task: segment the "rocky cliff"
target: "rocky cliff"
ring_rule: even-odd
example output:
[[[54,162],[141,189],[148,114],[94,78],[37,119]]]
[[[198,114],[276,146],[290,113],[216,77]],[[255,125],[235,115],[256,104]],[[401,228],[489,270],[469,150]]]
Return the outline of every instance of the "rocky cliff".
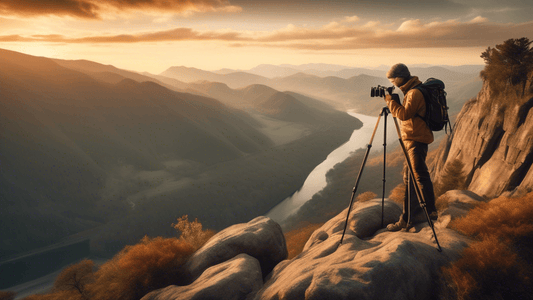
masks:
[[[465,104],[456,120],[454,132],[441,144],[432,168],[434,181],[438,181],[447,176],[446,167],[454,161],[459,160],[463,166],[463,174],[466,175],[465,188],[487,198],[492,198],[500,195],[505,192],[525,192],[533,190],[533,124],[533,72],[529,72],[528,81],[515,85],[508,84],[502,88],[486,80],[477,96]]]

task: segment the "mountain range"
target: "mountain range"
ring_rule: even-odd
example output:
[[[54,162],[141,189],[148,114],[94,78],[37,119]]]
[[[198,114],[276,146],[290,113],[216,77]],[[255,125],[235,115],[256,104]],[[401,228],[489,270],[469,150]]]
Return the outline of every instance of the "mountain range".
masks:
[[[212,72],[184,67],[171,67],[159,75],[176,79],[180,84],[175,88],[182,88],[184,82],[193,83],[190,92],[203,92],[211,87],[201,87],[202,84],[209,84],[213,82],[226,84],[230,89],[241,89],[254,84],[265,85],[280,91],[293,91],[326,102],[340,110],[355,109],[366,113],[379,112],[384,102],[370,98],[370,88],[380,85],[391,86],[385,75],[386,71],[360,68],[343,68],[333,65],[326,66],[320,65],[321,69],[306,69],[315,65],[288,66],[261,65],[247,71],[224,70]],[[479,74],[483,66],[468,65],[466,66],[446,66],[414,67],[410,68],[412,74],[423,81],[432,77],[445,81],[451,115],[458,113],[464,102],[470,98],[475,96],[482,84]],[[217,95],[209,94],[218,99]]]
[[[225,206],[230,215],[221,214],[206,223],[214,227],[227,225],[266,211],[297,189],[311,169],[333,149],[345,141],[360,122],[322,102],[294,93],[284,93],[265,86],[253,85],[238,92],[255,108],[248,113],[237,105],[227,105],[224,96],[220,101],[205,93],[187,93],[178,91],[192,88],[187,85],[178,88],[179,83],[173,79],[160,80],[140,74],[88,61],[67,61],[32,56],[0,49],[0,88],[2,95],[0,102],[0,160],[2,164],[0,190],[2,237],[0,247],[0,257],[14,254],[52,243],[70,235],[112,223],[138,212],[138,208],[154,199],[172,203],[173,212],[167,216],[167,222],[157,228],[168,226],[180,211],[198,216],[209,206],[219,211]],[[250,203],[264,202],[242,215],[235,215],[236,208],[230,202],[235,193],[228,192],[221,199],[229,199],[215,204],[192,184],[201,182],[207,186],[213,182],[218,183],[233,179],[232,185],[244,180],[252,182],[238,192],[254,200]],[[258,197],[254,181],[263,182],[268,177],[276,177],[267,186],[272,186],[265,196]],[[196,204],[188,210],[173,199],[185,197]],[[138,239],[127,234],[116,233],[125,238],[121,245]],[[119,232],[123,229],[108,225],[106,232]],[[157,218],[161,209],[147,215]],[[284,156],[288,161],[273,161]],[[185,186],[187,195],[179,194]],[[228,173],[238,174],[226,178]],[[248,196],[255,191],[256,197]]]

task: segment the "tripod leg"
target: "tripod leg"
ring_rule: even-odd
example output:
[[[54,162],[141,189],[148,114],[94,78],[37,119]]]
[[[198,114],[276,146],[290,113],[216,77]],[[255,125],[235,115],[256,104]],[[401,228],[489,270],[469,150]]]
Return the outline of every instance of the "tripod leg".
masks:
[[[382,189],[382,205],[381,224],[381,228],[385,227],[384,226],[384,203],[385,193],[386,173],[386,156],[387,136],[387,117],[389,112],[387,107],[387,109],[384,108],[382,111],[385,116],[384,121],[384,141],[383,145],[384,149],[383,158],[383,177],[382,182],[383,180]]]
[[[393,118],[398,135],[400,144],[402,148],[407,164],[409,172],[409,175],[412,179],[414,183],[415,191],[419,202],[425,213],[427,221],[433,232],[434,237],[438,247],[438,251],[441,252],[442,250],[437,238],[433,223],[427,211],[425,198],[421,192],[418,183],[415,179],[411,162],[408,155],[406,147],[401,138],[401,134],[397,120],[393,116]]]
[[[346,232],[347,224],[352,207],[354,198],[358,187],[361,176],[369,154],[370,150],[372,146],[373,140],[381,118],[381,113],[378,118],[369,143],[367,146],[367,149],[357,177],[355,185],[353,189],[349,206],[345,222],[344,227],[343,233],[340,242],[340,244],[342,244],[345,233]]]

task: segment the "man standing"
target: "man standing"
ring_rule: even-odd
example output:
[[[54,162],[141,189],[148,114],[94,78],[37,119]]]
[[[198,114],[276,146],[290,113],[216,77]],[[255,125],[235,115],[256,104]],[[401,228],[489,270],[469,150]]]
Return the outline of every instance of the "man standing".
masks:
[[[413,223],[422,222],[426,220],[424,215],[425,213],[418,203],[414,187],[414,181],[415,179],[426,202],[426,207],[431,219],[435,221],[438,217],[435,205],[435,198],[433,186],[426,163],[426,159],[428,151],[428,144],[432,143],[434,139],[432,131],[427,125],[423,118],[426,112],[426,106],[424,97],[420,90],[413,88],[422,83],[416,76],[411,76],[410,72],[406,65],[400,63],[391,67],[386,75],[390,82],[396,86],[403,92],[404,96],[403,105],[393,100],[391,96],[387,95],[385,99],[392,115],[401,121],[401,138],[407,151],[408,156],[413,168],[414,179],[408,180],[410,175],[406,164],[404,167],[404,183],[406,184],[406,191],[404,197],[403,212],[398,222],[387,226],[388,231],[398,231],[408,227]],[[407,193],[411,190],[411,197]],[[408,182],[410,182],[410,187],[407,188]],[[409,197],[412,200],[409,205]],[[411,224],[407,224],[409,219]]]

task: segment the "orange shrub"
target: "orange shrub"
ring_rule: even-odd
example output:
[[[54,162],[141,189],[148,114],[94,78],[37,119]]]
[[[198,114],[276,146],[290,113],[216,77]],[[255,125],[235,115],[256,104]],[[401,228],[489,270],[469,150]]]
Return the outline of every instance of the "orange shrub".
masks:
[[[450,267],[444,269],[443,274],[455,291],[457,299],[485,299],[489,296],[493,299],[523,299],[520,295],[525,295],[525,289],[528,285],[529,281],[528,271],[522,261],[512,249],[494,236],[487,236],[483,240],[473,243],[470,247],[465,249],[462,258],[456,262]]]
[[[196,220],[192,223],[188,221],[187,216],[178,219],[178,224],[172,224],[176,229],[181,230],[182,234],[180,238],[165,238],[161,237],[151,238],[145,236],[137,245],[127,246],[110,260],[100,266],[98,272],[93,270],[94,265],[92,261],[86,260],[65,269],[57,278],[53,289],[50,293],[42,295],[38,294],[26,297],[25,300],[62,300],[66,299],[73,300],[132,300],[139,299],[151,291],[177,283],[181,278],[181,268],[188,258],[215,233],[209,230],[202,230],[202,225]]]
[[[99,270],[94,274],[96,278],[94,284],[89,285],[90,298],[98,300],[113,299],[122,299],[126,300],[135,299],[139,299],[149,292],[173,284],[177,277],[179,277],[180,267],[194,251],[193,246],[187,242],[174,238],[166,238],[158,237],[154,238],[144,237],[138,244],[131,246],[127,246],[112,259],[101,266]]]
[[[440,211],[444,210],[449,207],[449,196],[443,194],[436,199],[435,204],[436,207],[438,211]]]
[[[13,300],[15,298],[16,294],[15,292],[9,291],[0,291],[0,300]]]
[[[285,236],[288,252],[288,259],[292,259],[298,255],[302,252],[303,248],[314,231],[321,227],[325,223],[319,224],[306,223],[308,224],[301,224],[299,228],[288,232],[284,234]]]
[[[188,215],[185,215],[177,219],[178,223],[172,225],[176,230],[180,232],[180,240],[187,242],[193,246],[195,251],[202,246],[216,233],[211,230],[203,230],[202,225],[196,218],[193,222],[189,222]]]
[[[393,201],[401,205],[403,205],[404,201],[406,186],[405,184],[401,183],[400,183],[392,190],[388,198]]]
[[[533,192],[522,197],[512,198],[501,197],[493,200],[487,203],[482,203],[470,211],[467,216],[456,220],[451,224],[453,228],[469,236],[496,236],[501,239],[510,240],[520,237],[533,234]]]
[[[88,298],[87,297],[87,284],[94,281],[94,262],[87,259],[85,259],[80,262],[67,268],[60,273],[56,279],[54,285],[53,290],[57,292],[64,291],[70,291],[84,299]]]
[[[356,200],[360,202],[368,201],[377,197],[377,194],[371,191],[367,191],[367,192],[362,193],[357,196]]]
[[[463,233],[479,240],[464,250],[462,258],[442,270],[449,286],[454,287],[457,299],[529,299],[531,295],[528,289],[531,285],[531,266],[533,255],[533,245],[531,241],[533,237],[533,192],[525,196],[517,198],[500,197],[487,203],[483,203],[470,211],[467,216],[453,221],[451,227]]]
[[[445,193],[450,190],[460,189],[464,188],[466,177],[463,171],[464,163],[457,159],[455,159],[448,163],[447,163],[441,176],[439,181],[435,182],[434,186],[435,192],[435,196],[439,197]]]

